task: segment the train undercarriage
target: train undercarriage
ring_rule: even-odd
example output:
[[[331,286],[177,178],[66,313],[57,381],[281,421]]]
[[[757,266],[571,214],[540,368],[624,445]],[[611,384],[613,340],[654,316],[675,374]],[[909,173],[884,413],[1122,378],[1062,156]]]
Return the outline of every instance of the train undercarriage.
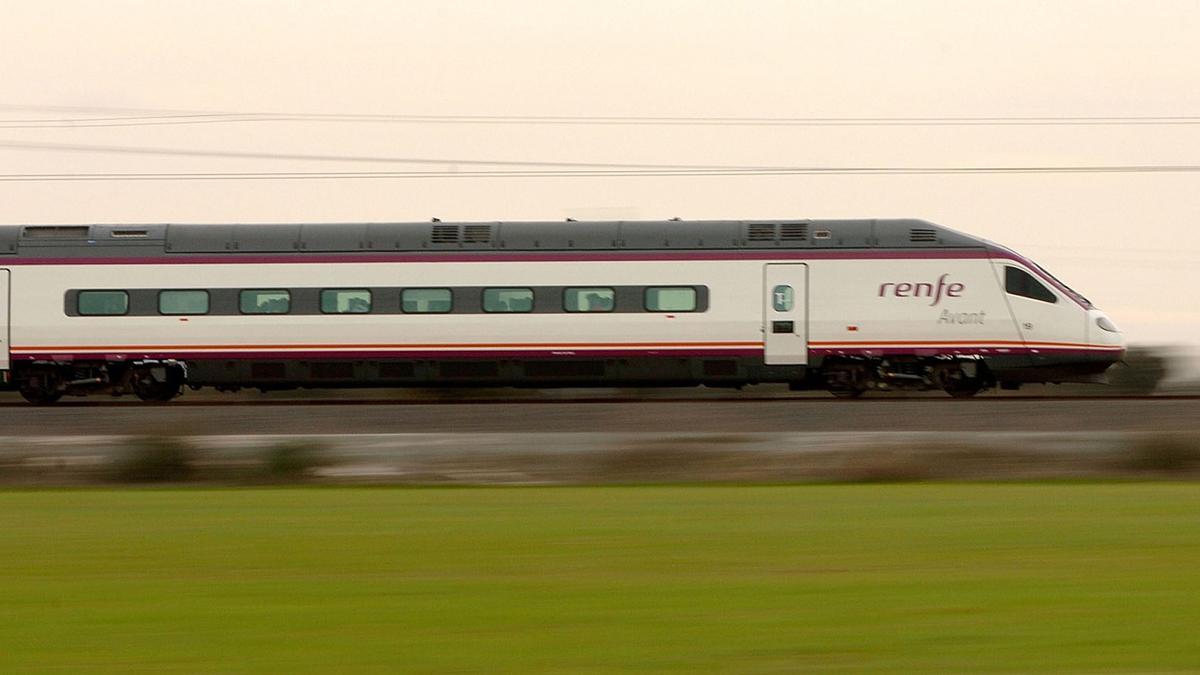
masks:
[[[983,360],[966,357],[828,357],[817,368],[791,367],[787,370],[764,370],[762,364],[741,366],[732,360],[718,369],[711,362],[691,363],[687,359],[674,360],[674,370],[659,362],[655,371],[643,364],[595,362],[594,368],[564,368],[558,379],[521,362],[493,370],[481,367],[493,362],[432,363],[421,367],[410,365],[400,373],[411,376],[397,378],[397,369],[386,370],[363,363],[357,368],[335,369],[329,364],[279,363],[277,369],[250,366],[250,374],[220,373],[201,367],[190,379],[188,363],[171,359],[97,362],[33,362],[13,371],[12,384],[29,403],[52,404],[64,396],[106,395],[115,396],[132,395],[146,402],[165,402],[177,397],[187,387],[213,386],[220,391],[234,391],[244,388],[268,389],[418,386],[499,387],[624,387],[699,386],[740,388],[744,385],[787,381],[794,390],[826,390],[838,397],[854,398],[870,391],[885,392],[941,390],[954,397],[969,397],[998,384]],[[268,375],[281,376],[278,380],[256,381]],[[329,380],[328,375],[341,375],[340,381]]]
[[[825,388],[837,397],[855,398],[869,391],[922,391],[941,390],[956,398],[969,398],[997,384],[982,359],[946,357],[925,357],[870,359],[862,357],[845,357],[834,359],[826,359],[821,369]]]
[[[94,394],[106,394],[114,396],[133,395],[146,402],[166,402],[180,395],[187,380],[186,364],[173,360],[145,360],[124,362],[70,363],[36,362],[15,372],[14,385],[24,399],[32,403],[42,405],[54,403],[65,395],[80,396]]]

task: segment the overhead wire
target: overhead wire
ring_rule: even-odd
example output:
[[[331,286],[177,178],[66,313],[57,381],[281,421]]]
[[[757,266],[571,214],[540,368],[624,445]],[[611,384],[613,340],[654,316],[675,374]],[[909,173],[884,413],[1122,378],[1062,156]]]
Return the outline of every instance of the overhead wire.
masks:
[[[968,166],[794,166],[551,161],[344,154],[293,153],[0,140],[0,149],[182,157],[441,166],[442,170],[400,171],[327,171],[18,173],[0,174],[0,182],[58,181],[251,180],[617,177],[845,175],[1054,174],[1123,173],[1196,173],[1200,165],[1183,164]],[[0,128],[32,128],[25,123],[52,125],[67,129],[71,126],[190,124],[248,121],[302,121],[482,124],[578,124],[863,126],[1056,125],[1103,125],[1200,124],[1200,116],[1036,117],[692,117],[611,116],[432,115],[207,112],[183,110],[19,106],[0,103],[0,109],[109,114],[105,117],[0,120]]]
[[[709,170],[598,169],[594,170],[514,170],[311,172],[206,172],[166,173],[148,172],[52,173],[0,174],[0,182],[119,181],[281,180],[394,179],[495,178],[558,178],[764,176],[813,175],[917,175],[1046,174],[1147,173],[1199,173],[1200,165],[1114,165],[1110,166],[1035,166],[923,167],[800,167],[783,169]]]
[[[1200,116],[1190,115],[1164,116],[944,116],[853,117],[825,116],[802,117],[587,115],[465,115],[277,112],[203,112],[146,110],[137,114],[58,118],[0,118],[0,129],[117,127],[279,122],[528,125],[601,125],[674,126],[783,126],[806,127],[844,126],[1136,126],[1200,125]],[[1,105],[0,109],[23,109]],[[80,110],[68,107],[64,112]]]
[[[780,168],[782,167],[711,165],[538,161],[462,158],[403,157],[380,155],[319,154],[216,150],[181,148],[18,141],[0,140],[0,149],[117,154],[152,155],[163,156],[332,162],[347,163],[382,163],[487,166],[628,169],[675,170],[685,169],[734,170]]]

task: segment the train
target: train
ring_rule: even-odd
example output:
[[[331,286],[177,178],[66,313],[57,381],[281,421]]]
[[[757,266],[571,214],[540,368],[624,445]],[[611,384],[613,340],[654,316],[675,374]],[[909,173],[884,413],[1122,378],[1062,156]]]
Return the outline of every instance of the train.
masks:
[[[169,401],[188,389],[211,387],[217,390],[372,387],[733,387],[774,382],[849,398],[871,391],[941,390],[956,398],[1027,383],[1098,382],[1125,351],[1125,338],[1109,316],[1030,259],[999,244],[918,219],[672,221],[261,224],[11,225],[0,227],[0,374],[4,385],[34,404],[50,404],[64,396],[132,395],[149,402]]]

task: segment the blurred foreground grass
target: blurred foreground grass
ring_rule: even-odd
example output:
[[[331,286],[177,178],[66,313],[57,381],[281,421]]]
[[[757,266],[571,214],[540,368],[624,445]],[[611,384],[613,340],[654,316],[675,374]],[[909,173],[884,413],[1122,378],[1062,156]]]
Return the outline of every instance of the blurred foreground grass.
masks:
[[[1200,485],[1174,483],[936,484],[775,487],[633,487],[456,489],[334,488],[0,491],[0,669],[125,672],[665,671],[786,672],[807,669],[921,671],[1124,670],[1166,672],[1200,668]]]

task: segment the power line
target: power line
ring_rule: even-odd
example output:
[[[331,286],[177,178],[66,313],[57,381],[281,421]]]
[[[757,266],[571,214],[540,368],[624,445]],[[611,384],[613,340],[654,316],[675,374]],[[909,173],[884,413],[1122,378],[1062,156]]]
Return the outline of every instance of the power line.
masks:
[[[782,166],[579,162],[497,159],[416,157],[257,152],[154,147],[28,142],[0,140],[0,149],[187,157],[282,160],[349,163],[434,165],[452,168],[446,171],[306,172],[244,172],[178,173],[140,172],[124,174],[2,174],[12,176],[169,176],[244,177],[267,176],[295,177],[314,176],[347,177],[433,177],[441,175],[460,177],[485,176],[570,175],[793,175],[816,174],[945,174],[968,173],[993,174],[1046,173],[1188,173],[1196,171],[1198,165],[1177,165],[957,166],[926,167],[914,166]],[[512,167],[510,171],[469,169],[460,172],[459,167]]]
[[[29,142],[0,140],[0,148],[60,152],[69,152],[237,159],[255,159],[352,163],[384,163],[459,166],[495,166],[618,169],[687,170],[737,170],[782,168],[786,167],[618,163],[508,160],[489,160],[458,158],[399,157],[395,156],[258,152],[131,146]]]
[[[1189,115],[1171,116],[981,116],[841,117],[646,116],[490,115],[376,114],[346,113],[148,111],[156,114],[128,114],[99,117],[37,118],[0,119],[0,129],[126,127],[246,123],[289,122],[492,125],[580,125],[603,126],[714,126],[737,127],[769,126],[786,127],[893,127],[996,126],[1181,126],[1200,125],[1200,116]]]
[[[380,171],[356,172],[204,172],[182,173],[82,173],[0,174],[0,182],[155,181],[300,180],[393,179],[498,178],[597,178],[620,177],[713,177],[816,175],[983,175],[1135,173],[1200,173],[1200,165],[1113,165],[1109,166],[919,167],[802,167],[779,169],[712,170],[701,169],[685,170],[622,169],[558,170]]]
[[[150,107],[133,107],[66,105],[55,105],[4,103],[0,103],[0,110],[17,111],[64,113],[108,114],[163,114],[167,113],[178,114],[203,114],[220,111]]]

